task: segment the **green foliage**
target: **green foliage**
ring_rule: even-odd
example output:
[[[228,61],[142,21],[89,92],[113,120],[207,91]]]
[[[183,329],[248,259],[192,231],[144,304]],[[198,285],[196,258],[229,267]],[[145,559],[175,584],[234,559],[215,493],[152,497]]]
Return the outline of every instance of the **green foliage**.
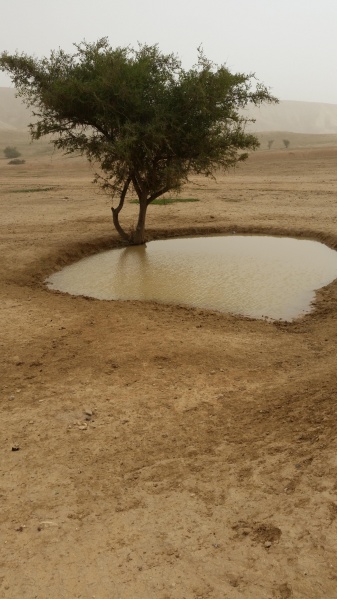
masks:
[[[53,191],[57,188],[55,186],[53,187],[45,187],[33,188],[29,188],[13,189],[9,190],[9,193],[33,193],[40,192]]]
[[[197,202],[200,200],[196,198],[173,198],[171,197],[167,198],[163,197],[165,198],[159,198],[152,201],[152,205],[169,205],[174,203]],[[135,204],[139,204],[139,200],[131,200],[131,202],[129,203]]]
[[[17,159],[13,159],[8,162],[9,165],[21,165],[25,163],[25,160],[16,158]]]
[[[94,43],[81,42],[72,56],[61,50],[51,53],[49,58],[38,59],[22,54],[9,55],[6,51],[0,57],[0,69],[9,72],[21,98],[35,110],[36,122],[30,126],[32,139],[52,134],[54,145],[68,153],[76,152],[84,155],[101,168],[95,179],[114,196],[119,195],[119,205],[112,209],[114,223],[121,236],[136,243],[143,243],[146,211],[148,205],[170,190],[177,192],[192,173],[210,176],[219,168],[227,169],[247,157],[247,151],[255,149],[259,145],[256,136],[245,132],[246,119],[240,111],[250,103],[276,102],[265,86],[256,81],[253,75],[233,74],[225,67],[212,64],[199,48],[198,63],[186,72],[176,56],[162,54],[156,46],[143,45],[138,48],[111,48],[106,38]],[[140,205],[138,224],[132,238],[119,225],[119,216],[128,190],[133,189],[138,197]]]
[[[17,158],[22,155],[21,154],[16,148],[16,147],[11,146],[7,146],[3,151],[6,158],[10,159],[15,158]]]

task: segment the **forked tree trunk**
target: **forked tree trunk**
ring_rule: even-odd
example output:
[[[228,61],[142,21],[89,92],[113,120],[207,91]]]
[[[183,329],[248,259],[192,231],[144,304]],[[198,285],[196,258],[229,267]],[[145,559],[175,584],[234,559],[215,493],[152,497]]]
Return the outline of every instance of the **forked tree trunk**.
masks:
[[[133,245],[140,245],[145,243],[145,224],[147,208],[150,203],[158,197],[169,191],[170,187],[165,187],[148,197],[148,191],[145,186],[141,186],[135,175],[130,175],[126,181],[123,188],[118,206],[115,208],[111,207],[114,226],[122,239]],[[119,214],[123,207],[126,196],[131,180],[139,199],[139,210],[137,226],[135,230],[129,234],[123,229],[119,222]]]

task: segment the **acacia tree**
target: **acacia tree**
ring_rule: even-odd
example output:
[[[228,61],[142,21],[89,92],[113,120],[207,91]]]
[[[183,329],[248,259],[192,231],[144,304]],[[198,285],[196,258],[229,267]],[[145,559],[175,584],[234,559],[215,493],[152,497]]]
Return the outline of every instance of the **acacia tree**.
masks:
[[[253,75],[233,74],[224,66],[219,67],[210,62],[199,48],[197,65],[185,71],[176,56],[162,54],[156,46],[141,45],[138,49],[127,48],[111,48],[106,37],[95,43],[80,42],[73,54],[67,54],[61,49],[41,59],[22,54],[9,55],[6,51],[0,55],[0,69],[9,73],[20,97],[32,109],[36,119],[30,126],[31,138],[38,139],[45,135],[52,135],[52,143],[66,153],[80,153],[99,166],[100,171],[95,178],[113,197],[118,197],[117,205],[111,208],[115,227],[123,239],[134,244],[144,243],[146,211],[150,203],[170,190],[178,191],[191,173],[212,176],[218,168],[228,169],[247,157],[247,150],[255,149],[259,144],[255,136],[244,131],[247,120],[240,111],[250,103],[257,104],[276,101],[265,86],[256,81]],[[122,227],[119,218],[127,194],[133,188],[139,199],[138,221],[134,231],[128,232]]]
[[[10,159],[15,158],[17,158],[21,156],[21,154],[17,149],[16,147],[11,146],[7,146],[3,151],[6,158]]]

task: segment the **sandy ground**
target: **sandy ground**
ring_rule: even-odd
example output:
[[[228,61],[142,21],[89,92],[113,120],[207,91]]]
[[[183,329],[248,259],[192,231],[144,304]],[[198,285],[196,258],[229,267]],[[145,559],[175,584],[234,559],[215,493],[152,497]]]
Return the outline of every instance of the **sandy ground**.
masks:
[[[292,323],[270,323],[182,307],[128,302],[104,302],[50,292],[43,285],[45,276],[80,257],[118,243],[112,227],[108,200],[91,185],[92,172],[81,160],[56,157],[33,158],[20,168],[0,161],[1,245],[1,343],[0,598],[9,599],[304,599],[337,599],[337,371],[336,366],[337,282],[318,293],[315,312]],[[285,233],[321,240],[337,248],[337,148],[316,150],[259,152],[238,170],[215,181],[197,180],[183,191],[182,197],[199,197],[201,202],[151,207],[147,220],[151,238],[182,233],[242,231]],[[136,206],[128,204],[124,222],[135,222]]]

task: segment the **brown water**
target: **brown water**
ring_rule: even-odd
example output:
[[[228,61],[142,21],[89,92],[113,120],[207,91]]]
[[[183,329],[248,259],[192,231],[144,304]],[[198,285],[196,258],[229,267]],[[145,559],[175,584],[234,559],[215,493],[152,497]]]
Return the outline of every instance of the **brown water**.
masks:
[[[153,241],[143,246],[137,246],[111,250],[82,260],[49,277],[46,282],[49,288],[76,295],[83,295],[105,300],[130,300],[153,301],[171,304],[180,304],[244,315],[252,317],[290,320],[311,310],[311,303],[315,296],[314,290],[324,286],[337,278],[337,252],[320,243],[306,240],[260,236],[239,236],[235,235],[176,239]]]

